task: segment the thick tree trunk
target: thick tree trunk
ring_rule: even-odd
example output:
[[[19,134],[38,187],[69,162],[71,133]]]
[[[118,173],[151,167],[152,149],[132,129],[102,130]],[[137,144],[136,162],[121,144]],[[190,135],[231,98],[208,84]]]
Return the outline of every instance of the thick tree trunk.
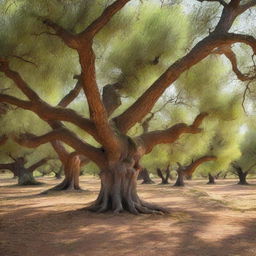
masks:
[[[155,182],[150,178],[148,170],[145,168],[144,168],[140,171],[139,175],[142,179],[143,180],[141,184],[154,184]]]
[[[166,175],[164,178],[164,175],[162,171],[158,168],[157,169],[157,173],[158,175],[161,179],[162,180],[160,184],[162,185],[166,185],[169,184],[168,180],[170,176],[170,171],[168,167],[165,171]]]
[[[245,172],[238,172],[239,181],[238,184],[241,185],[249,185],[247,181],[246,180],[247,174],[249,173]]]
[[[35,180],[35,178],[33,176],[33,172],[29,172],[28,170],[24,168],[20,168],[17,173],[18,175],[18,185],[36,185],[43,184]]]
[[[208,175],[208,178],[209,180],[207,184],[215,184],[215,177],[213,175],[212,176],[210,172]]]
[[[169,212],[164,209],[160,207],[146,202],[140,199],[137,193],[137,177],[140,171],[133,168],[128,168],[122,163],[119,167],[114,170],[108,170],[100,172],[101,186],[99,195],[95,202],[90,206],[86,209],[97,212],[104,212],[109,210],[115,213],[119,213],[123,211],[127,211],[134,214],[145,213],[158,213]]]
[[[184,180],[184,172],[182,171],[177,171],[178,176],[177,177],[176,184],[175,182],[174,186],[184,186],[185,185]]]
[[[65,178],[64,179],[61,183],[54,187],[50,189],[43,192],[41,193],[44,194],[45,194],[51,191],[71,190],[77,190],[81,191],[81,189],[79,185],[80,165],[80,161],[79,156],[73,156],[69,158],[65,166],[64,167]]]

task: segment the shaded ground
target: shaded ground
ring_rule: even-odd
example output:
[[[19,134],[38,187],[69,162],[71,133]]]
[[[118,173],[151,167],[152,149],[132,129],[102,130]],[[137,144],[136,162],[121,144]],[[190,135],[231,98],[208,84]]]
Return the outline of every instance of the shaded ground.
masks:
[[[81,187],[88,190],[83,192],[61,192],[48,195],[37,195],[41,192],[60,182],[51,178],[43,178],[38,180],[47,183],[40,186],[20,187],[13,185],[17,181],[10,179],[0,179],[0,256],[7,256],[100,256],[124,256],[156,256],[184,256],[256,256],[256,180],[249,180],[254,185],[248,186],[234,185],[235,180],[220,180],[217,185],[205,185],[205,181],[187,181],[188,186],[184,188],[175,188],[170,185],[138,185],[140,196],[148,201],[155,202],[163,206],[167,205],[171,211],[170,215],[161,216],[147,215],[136,216],[124,213],[119,215],[108,214],[94,214],[79,210],[89,202],[96,198],[99,187],[99,179],[84,175],[81,179]]]

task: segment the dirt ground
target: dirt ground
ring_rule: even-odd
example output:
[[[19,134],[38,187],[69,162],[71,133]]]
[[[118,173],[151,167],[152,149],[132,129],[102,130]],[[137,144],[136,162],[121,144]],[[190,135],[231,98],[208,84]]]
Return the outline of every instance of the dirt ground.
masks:
[[[245,186],[235,185],[236,180],[218,180],[216,185],[205,185],[206,181],[187,181],[187,186],[183,188],[175,188],[170,185],[138,185],[139,194],[144,199],[168,207],[172,213],[163,216],[155,215],[144,215],[136,216],[126,213],[115,215],[110,213],[102,214],[89,213],[81,209],[96,198],[99,188],[99,179],[89,176],[82,176],[81,181],[81,187],[86,190],[82,192],[61,192],[48,195],[37,195],[60,181],[50,177],[37,179],[45,184],[39,186],[19,187],[15,185],[16,181],[12,179],[0,177],[0,256],[9,256],[119,256],[186,256],[256,256],[256,180],[249,180],[253,185]]]

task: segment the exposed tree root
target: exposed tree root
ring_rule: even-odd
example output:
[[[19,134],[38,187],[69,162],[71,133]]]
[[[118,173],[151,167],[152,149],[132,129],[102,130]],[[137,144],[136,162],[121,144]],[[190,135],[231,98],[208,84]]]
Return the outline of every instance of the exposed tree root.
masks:
[[[69,180],[65,178],[62,182],[54,187],[42,192],[41,194],[47,194],[51,192],[64,191],[76,191],[80,192],[83,191],[80,187],[79,185],[74,184],[74,182],[70,181]]]
[[[47,190],[41,193],[42,194],[46,194],[53,191],[65,191],[63,190],[72,191],[82,191],[82,190],[79,185],[80,164],[80,161],[78,156],[72,156],[67,162],[66,166],[64,168],[65,175],[65,179],[59,184],[54,187]]]
[[[94,203],[90,206],[85,208],[87,210],[100,213],[108,211],[111,211],[115,213],[120,213],[126,211],[136,215],[141,213],[144,214],[159,214],[168,213],[168,210],[153,204],[148,203],[142,200],[138,197],[136,187],[136,183],[138,172],[133,169],[128,169],[124,171],[111,173],[112,172],[102,172],[100,176],[101,178],[101,189],[98,197]]]

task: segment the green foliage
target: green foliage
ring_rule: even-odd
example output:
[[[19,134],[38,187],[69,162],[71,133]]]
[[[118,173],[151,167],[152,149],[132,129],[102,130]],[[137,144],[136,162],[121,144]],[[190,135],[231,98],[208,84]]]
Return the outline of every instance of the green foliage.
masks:
[[[119,33],[113,38],[110,46],[105,51],[103,58],[103,62],[100,63],[99,76],[106,79],[106,75],[112,81],[121,83],[123,87],[123,92],[132,95],[137,95],[149,85],[154,82],[174,59],[180,56],[184,51],[187,41],[187,37],[189,22],[182,9],[179,5],[161,7],[152,3],[145,3],[141,5],[138,13],[133,11],[129,11],[128,15],[132,16],[128,25],[125,29],[125,32]],[[132,30],[129,29],[131,26]]]
[[[240,159],[237,160],[237,163],[242,167],[243,171],[247,171],[248,170],[252,167],[251,171],[256,171],[256,167],[254,166],[253,168],[253,165],[256,165],[256,133],[254,129],[249,129],[245,134],[241,144],[240,147],[241,151],[241,155]]]

